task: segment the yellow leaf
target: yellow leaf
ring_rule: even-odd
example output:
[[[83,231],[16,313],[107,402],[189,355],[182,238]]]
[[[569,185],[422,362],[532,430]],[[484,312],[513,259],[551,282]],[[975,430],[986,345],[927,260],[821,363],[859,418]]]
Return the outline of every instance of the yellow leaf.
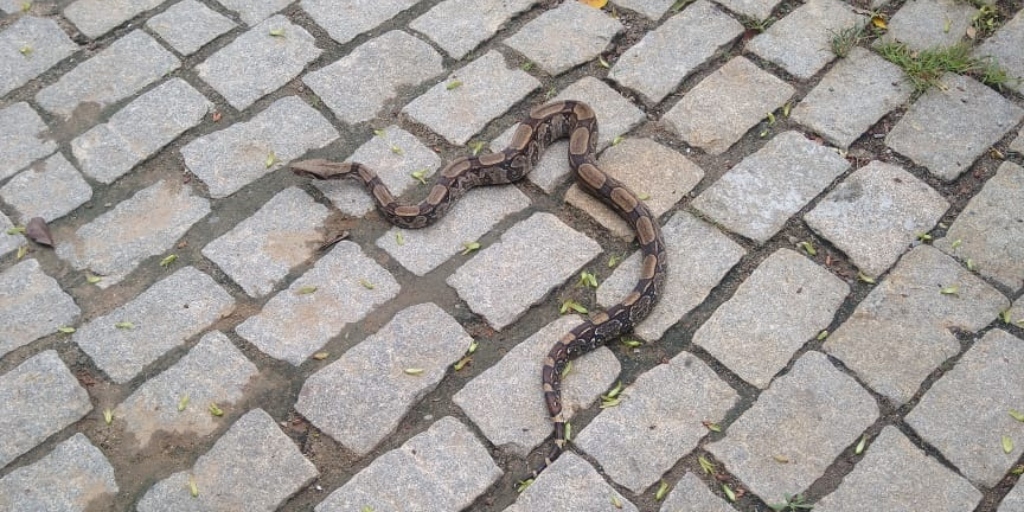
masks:
[[[607,4],[607,0],[578,0],[582,3],[591,7],[599,9],[603,7]]]
[[[887,29],[887,22],[882,15],[874,15],[871,20],[872,24],[876,27],[883,30]]]

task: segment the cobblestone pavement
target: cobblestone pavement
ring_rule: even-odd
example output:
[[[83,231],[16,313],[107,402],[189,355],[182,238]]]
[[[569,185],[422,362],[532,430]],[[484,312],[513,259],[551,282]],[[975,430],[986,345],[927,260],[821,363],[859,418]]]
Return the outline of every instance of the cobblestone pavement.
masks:
[[[1024,512],[1024,245],[1024,5],[1021,0],[614,0],[600,9],[569,0],[0,0],[0,510],[18,511],[599,511],[840,511]],[[573,417],[570,450],[521,493],[516,485],[548,451],[551,433],[538,382],[545,351],[581,317],[559,311],[571,301],[593,311],[613,305],[634,285],[641,265],[628,226],[571,182],[564,142],[553,145],[527,180],[512,186],[473,190],[436,226],[415,232],[387,225],[362,188],[351,182],[308,182],[286,171],[289,162],[310,157],[357,160],[376,169],[392,190],[418,200],[443,164],[471,151],[500,150],[528,110],[551,99],[585,100],[599,112],[601,165],[645,198],[663,226],[670,267],[666,293],[636,333],[573,362],[564,395]],[[1002,85],[977,68],[940,74],[922,89],[886,54],[900,43],[916,57],[960,43],[964,57],[1002,66]],[[21,228],[38,216],[50,224],[54,248],[33,243]]]

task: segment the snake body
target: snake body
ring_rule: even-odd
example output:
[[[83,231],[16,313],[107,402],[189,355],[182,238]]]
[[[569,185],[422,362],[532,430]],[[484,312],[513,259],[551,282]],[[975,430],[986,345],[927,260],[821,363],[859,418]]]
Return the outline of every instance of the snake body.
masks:
[[[558,139],[569,137],[568,159],[579,186],[611,208],[635,229],[642,259],[639,281],[624,299],[604,312],[596,313],[561,338],[550,350],[543,364],[542,377],[543,396],[554,427],[554,446],[543,462],[533,473],[534,478],[561,454],[566,444],[566,417],[563,411],[561,395],[561,375],[569,360],[591,351],[628,332],[649,313],[662,292],[666,275],[665,249],[657,221],[645,204],[624,185],[601,170],[595,163],[598,126],[595,112],[587,104],[576,101],[559,101],[535,108],[517,128],[509,145],[500,152],[457,159],[449,164],[437,175],[426,198],[416,204],[400,203],[373,171],[358,163],[341,163],[319,159],[294,163],[290,166],[295,174],[316,179],[355,179],[361,182],[373,198],[379,211],[394,225],[413,229],[426,227],[441,218],[461,196],[473,187],[511,183],[523,179],[537,163],[545,148]]]

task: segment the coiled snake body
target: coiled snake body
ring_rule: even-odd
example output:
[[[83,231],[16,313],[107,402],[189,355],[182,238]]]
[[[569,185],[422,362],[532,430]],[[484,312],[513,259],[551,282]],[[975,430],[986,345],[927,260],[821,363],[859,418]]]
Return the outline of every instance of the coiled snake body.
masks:
[[[649,313],[664,288],[666,269],[664,245],[657,221],[643,202],[624,185],[597,167],[595,153],[598,134],[597,120],[593,109],[584,103],[575,101],[560,101],[536,107],[518,127],[508,147],[500,152],[456,159],[438,174],[426,198],[417,204],[401,204],[373,171],[357,163],[340,163],[318,159],[294,163],[290,166],[296,174],[316,179],[358,179],[372,196],[380,212],[394,225],[413,229],[426,227],[441,218],[460,197],[473,187],[511,183],[520,180],[535,166],[546,147],[556,140],[569,137],[568,159],[579,186],[611,208],[632,226],[636,233],[642,257],[640,278],[633,290],[619,303],[605,311],[595,314],[573,329],[551,348],[544,362],[542,373],[542,386],[547,409],[554,423],[554,446],[542,464],[533,473],[534,478],[563,452],[566,441],[566,422],[561,399],[561,374],[568,362],[628,332]]]

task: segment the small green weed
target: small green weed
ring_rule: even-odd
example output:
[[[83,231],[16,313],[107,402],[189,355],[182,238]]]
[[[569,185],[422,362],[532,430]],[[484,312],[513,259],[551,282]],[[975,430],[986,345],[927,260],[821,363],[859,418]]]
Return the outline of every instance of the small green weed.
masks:
[[[852,48],[858,45],[869,37],[864,28],[865,27],[854,26],[842,29],[837,32],[831,30],[830,45],[830,49],[837,57],[844,58],[848,55]]]
[[[971,56],[971,46],[963,42],[947,47],[913,51],[904,44],[891,42],[881,45],[877,49],[882,57],[902,68],[914,86],[917,95],[938,83],[939,78],[945,73],[949,72],[976,77],[984,83],[1001,88],[1009,79],[1006,71],[991,58],[979,59]]]
[[[792,495],[784,494],[784,502],[779,504],[772,504],[768,506],[775,512],[795,512],[808,511],[813,509],[813,505],[806,504],[802,494]]]

